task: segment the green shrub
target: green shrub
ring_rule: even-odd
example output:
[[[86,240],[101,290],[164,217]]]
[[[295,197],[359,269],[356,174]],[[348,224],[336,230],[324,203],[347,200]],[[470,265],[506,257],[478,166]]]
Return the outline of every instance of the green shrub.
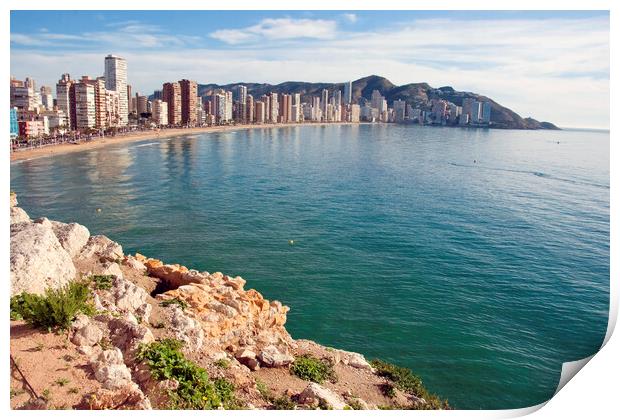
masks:
[[[171,299],[160,302],[160,306],[165,307],[167,307],[174,304],[178,305],[182,310],[186,309],[188,306],[187,302],[186,302],[181,299],[177,297]]]
[[[113,283],[113,280],[114,276],[112,275],[93,275],[89,277],[90,281],[92,281],[95,289],[100,290],[108,290],[112,287]]]
[[[164,339],[151,343],[142,345],[137,353],[138,360],[146,362],[150,369],[152,375],[156,380],[175,379],[179,384],[178,389],[169,391],[170,409],[201,409],[236,408],[236,401],[234,395],[234,385],[226,379],[219,378],[212,381],[205,370],[186,358],[181,351],[183,345],[182,341],[171,339]]]
[[[353,410],[364,410],[364,408],[358,399],[353,398],[353,399],[348,400],[348,405],[346,406]]]
[[[291,365],[290,369],[291,373],[302,379],[312,381],[318,383],[322,383],[327,380],[336,381],[336,376],[331,363],[316,358],[310,355],[305,355],[297,358],[295,360]]]
[[[23,319],[31,325],[49,330],[54,329],[59,329],[64,330],[69,328],[72,322],[78,314],[82,313],[88,315],[94,314],[94,309],[90,301],[91,293],[86,283],[74,281],[59,289],[47,289],[45,295],[37,295],[24,292],[11,298],[11,319]]]
[[[271,399],[272,407],[273,409],[278,410],[294,410],[296,407],[296,405],[288,396],[284,395],[283,396],[276,398]]]
[[[447,400],[442,400],[437,396],[431,393],[424,387],[420,378],[412,373],[410,369],[398,366],[379,360],[371,360],[371,366],[376,369],[376,374],[392,381],[395,387],[405,392],[424,399],[427,403],[418,403],[409,408],[420,409],[450,409]],[[385,395],[390,396],[394,391],[393,389],[389,390],[389,383],[383,389]]]

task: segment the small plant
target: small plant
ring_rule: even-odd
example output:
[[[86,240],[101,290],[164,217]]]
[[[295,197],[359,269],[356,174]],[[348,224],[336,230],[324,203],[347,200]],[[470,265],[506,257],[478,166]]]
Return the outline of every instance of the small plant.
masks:
[[[151,324],[153,328],[160,329],[165,327],[163,326],[165,326],[163,322],[156,322],[158,323],[153,323]]]
[[[291,365],[290,369],[291,373],[302,379],[312,381],[318,383],[322,383],[327,380],[334,382],[337,380],[332,364],[326,361],[318,359],[310,355],[306,355],[296,358],[295,360]]]
[[[271,401],[273,409],[278,410],[293,410],[296,408],[296,404],[289,397],[285,395],[282,396],[277,398],[273,398]]]
[[[105,351],[110,349],[112,348],[112,344],[109,338],[104,336],[98,343],[101,349],[101,350]]]
[[[70,382],[69,379],[65,378],[60,378],[55,381],[55,384],[60,387],[64,387],[66,385]]]
[[[386,383],[379,386],[383,394],[384,395],[389,398],[393,398],[396,397],[396,391],[394,385],[393,385],[389,383]]]
[[[75,360],[75,359],[72,355],[68,354],[64,354],[66,355],[62,356],[62,359],[67,362],[71,362]]]
[[[68,389],[68,393],[71,394],[78,394],[79,392],[79,388],[75,387],[71,387],[73,388]]]
[[[42,392],[41,397],[47,402],[49,402],[51,398],[51,391],[48,389],[44,389]]]
[[[227,369],[230,365],[230,361],[229,360],[225,358],[220,358],[222,359],[218,359],[215,363],[215,365],[223,369]]]
[[[188,306],[187,302],[186,302],[181,299],[177,297],[171,299],[160,302],[160,306],[165,307],[167,307],[173,305],[177,305],[183,310],[185,310]]]
[[[45,348],[44,343],[38,342],[36,346],[32,348],[32,351],[36,351],[37,352],[41,351]]]
[[[234,385],[226,379],[220,378],[211,380],[205,370],[186,358],[181,351],[183,345],[181,341],[173,339],[164,339],[140,346],[137,355],[137,360],[146,362],[155,380],[174,379],[179,383],[178,388],[168,393],[170,404],[169,408],[176,409],[200,409],[237,408],[234,393]]]
[[[256,387],[258,391],[263,398],[268,401],[270,401],[272,397],[272,395],[266,384],[259,379],[256,379],[255,384],[256,382]]]
[[[112,287],[114,275],[93,275],[89,278],[93,285],[96,290],[108,290]]]
[[[348,401],[348,407],[353,410],[364,410],[364,408],[358,399],[353,398]]]
[[[11,315],[14,320],[14,315],[19,317],[34,326],[49,330],[56,329],[65,330],[69,328],[72,322],[78,314],[82,313],[88,315],[94,314],[94,309],[90,301],[91,293],[86,283],[74,281],[57,290],[47,289],[45,295],[37,295],[24,292],[11,298]]]
[[[25,393],[25,390],[19,390],[11,388],[10,391],[10,397],[11,399],[17,396],[21,395]]]
[[[395,387],[407,393],[412,394],[423,399],[426,402],[414,403],[411,408],[418,409],[449,409],[450,407],[447,400],[442,400],[436,395],[431,393],[424,387],[420,378],[412,373],[410,369],[398,366],[379,360],[374,360],[370,362],[372,366],[376,370],[376,374],[392,381]],[[383,389],[385,389],[389,384],[386,384]]]

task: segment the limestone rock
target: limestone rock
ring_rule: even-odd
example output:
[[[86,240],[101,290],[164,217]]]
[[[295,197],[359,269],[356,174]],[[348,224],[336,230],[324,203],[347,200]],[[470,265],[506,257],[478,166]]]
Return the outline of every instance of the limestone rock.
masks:
[[[136,316],[141,318],[142,322],[148,323],[150,318],[150,316],[152,309],[152,305],[148,303],[144,303],[136,309],[135,314]]]
[[[308,404],[321,403],[333,409],[341,410],[344,409],[347,404],[334,392],[315,383],[309,383],[299,396],[299,400],[303,403]]]
[[[146,271],[146,267],[142,261],[137,259],[136,257],[129,255],[124,257],[126,258],[123,260],[123,264],[135,270],[142,272]]]
[[[20,227],[11,231],[10,252],[11,296],[24,292],[43,294],[47,288],[57,289],[74,279],[76,275],[76,269],[70,256],[62,247],[51,229],[39,224],[38,223],[14,225]]]
[[[199,350],[202,348],[204,340],[204,332],[200,324],[195,320],[184,313],[183,310],[176,306],[169,307],[171,312],[170,328],[175,337],[176,338],[186,343],[186,349],[192,352]]]
[[[103,351],[95,358],[91,362],[91,366],[98,381],[102,383],[104,388],[114,390],[130,385],[132,383],[131,378],[131,373],[124,362],[122,353],[119,348],[115,348]]]
[[[115,300],[115,306],[120,310],[134,312],[145,303],[148,296],[147,292],[142,288],[129,281],[127,281],[122,278],[114,276],[113,285],[111,291]]]
[[[337,350],[338,355],[340,356],[340,360],[343,364],[348,365],[355,368],[367,370],[372,371],[373,369],[371,365],[367,362],[363,355],[358,353],[345,351],[341,350]]]
[[[123,257],[123,251],[121,245],[102,235],[96,235],[90,237],[85,245],[82,249],[79,255],[79,259],[87,259],[94,256],[111,261],[115,261],[115,260]]]
[[[109,261],[106,261],[100,265],[97,265],[95,269],[94,274],[105,275],[112,275],[117,277],[123,280],[124,276],[123,273],[118,263]]]
[[[259,365],[254,352],[248,349],[239,349],[235,355],[235,357],[238,361],[252,370],[259,370]]]
[[[53,221],[51,223],[54,233],[62,246],[72,257],[78,254],[88,241],[90,234],[88,228],[76,223],[69,223],[69,224]]]
[[[295,360],[291,355],[284,353],[280,352],[275,346],[269,345],[262,350],[258,355],[258,359],[263,366],[270,367],[280,367],[287,366]]]
[[[103,332],[96,325],[92,323],[88,323],[79,329],[75,331],[75,332],[71,341],[78,346],[92,346],[99,342],[103,337]]]
[[[10,223],[11,225],[19,223],[27,223],[31,222],[31,221],[28,215],[22,208],[18,207],[11,207],[10,210]]]
[[[125,356],[126,361],[131,365],[135,362],[134,358],[137,350],[140,345],[149,343],[154,341],[154,337],[150,329],[143,325],[138,325],[134,320],[130,320],[121,318],[112,318],[108,323],[108,328],[110,332],[110,337],[113,344],[120,349]]]
[[[10,195],[10,207],[14,207],[18,205],[18,200],[17,202],[16,194],[13,192],[11,192]]]
[[[135,383],[131,383],[114,390],[101,389],[89,394],[85,395],[82,400],[76,408],[80,409],[99,410],[121,409],[130,410],[148,410],[153,409],[150,400],[144,394]]]

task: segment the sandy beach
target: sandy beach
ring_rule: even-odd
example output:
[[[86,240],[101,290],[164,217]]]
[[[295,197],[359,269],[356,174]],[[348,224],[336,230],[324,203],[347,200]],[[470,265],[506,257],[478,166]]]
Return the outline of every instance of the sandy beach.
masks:
[[[151,139],[164,138],[193,134],[251,129],[294,127],[308,125],[330,125],[337,124],[341,125],[360,124],[364,123],[355,123],[341,122],[339,123],[299,123],[277,124],[251,125],[218,126],[210,127],[186,128],[172,128],[159,131],[144,131],[86,141],[79,144],[64,144],[52,145],[34,149],[11,152],[11,162],[53,156],[82,151],[96,149],[113,145],[134,142]]]

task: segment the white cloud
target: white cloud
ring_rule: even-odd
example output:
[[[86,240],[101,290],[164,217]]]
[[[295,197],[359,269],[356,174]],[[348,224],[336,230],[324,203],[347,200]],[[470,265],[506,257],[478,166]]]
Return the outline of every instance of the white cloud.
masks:
[[[255,25],[239,29],[231,29],[217,30],[210,34],[211,37],[228,44],[237,44],[254,42],[262,40],[282,40],[303,38],[324,40],[333,38],[336,34],[337,30],[336,22],[331,20],[278,18],[279,19],[264,19]]]
[[[356,23],[358,18],[356,14],[352,13],[345,13],[341,15],[344,19],[350,23]]]

